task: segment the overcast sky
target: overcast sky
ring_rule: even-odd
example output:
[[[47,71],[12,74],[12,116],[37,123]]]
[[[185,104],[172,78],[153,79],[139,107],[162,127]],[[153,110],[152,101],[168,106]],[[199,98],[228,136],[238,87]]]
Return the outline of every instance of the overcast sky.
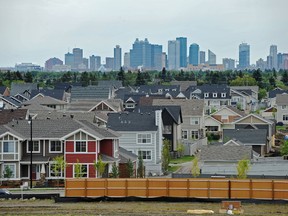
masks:
[[[44,66],[44,62],[51,57],[57,57],[64,61],[64,54],[76,47],[83,48],[85,58],[93,54],[102,56],[102,61],[107,57],[112,57],[115,45],[119,44],[123,52],[128,52],[136,38],[143,39],[147,37],[150,43],[163,45],[163,51],[167,52],[167,42],[180,36],[187,37],[188,47],[193,43],[198,43],[201,49],[207,52],[208,48],[217,55],[217,63],[222,63],[222,58],[227,57],[238,59],[238,47],[241,42],[246,42],[250,44],[251,64],[261,57],[265,59],[268,54],[270,45],[275,43],[278,47],[278,52],[288,52],[288,0],[0,0],[0,66],[15,66],[15,63],[30,62]]]

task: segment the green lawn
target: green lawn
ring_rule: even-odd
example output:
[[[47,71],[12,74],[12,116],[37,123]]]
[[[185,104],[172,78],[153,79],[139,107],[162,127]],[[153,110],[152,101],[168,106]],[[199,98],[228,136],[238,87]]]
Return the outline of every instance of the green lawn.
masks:
[[[287,125],[282,125],[284,126],[276,126],[276,130],[286,130],[287,129]]]
[[[194,157],[195,156],[185,156],[175,159],[171,159],[170,163],[173,164],[179,164],[192,161]]]
[[[181,167],[179,166],[169,166],[168,168],[168,172],[175,172]]]

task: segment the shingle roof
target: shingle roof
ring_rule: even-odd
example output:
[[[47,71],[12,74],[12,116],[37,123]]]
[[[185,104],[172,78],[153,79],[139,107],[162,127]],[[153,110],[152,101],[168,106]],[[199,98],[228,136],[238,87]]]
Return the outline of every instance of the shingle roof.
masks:
[[[223,134],[224,140],[234,139],[238,140],[246,145],[265,145],[267,142],[267,130],[265,129],[223,129]]]
[[[140,93],[147,94],[164,94],[175,91],[175,92],[179,92],[180,90],[180,86],[178,85],[140,85],[136,91]]]
[[[203,115],[204,105],[204,101],[202,100],[195,100],[177,99],[153,99],[153,101],[152,105],[159,105],[163,106],[168,105],[180,105],[181,107],[182,115],[185,116],[201,116]]]
[[[119,147],[119,153],[120,163],[128,163],[128,162],[130,158],[131,162],[136,161],[138,159],[138,155],[135,154],[121,147]]]
[[[109,99],[111,96],[111,87],[109,86],[89,86],[85,87],[73,87],[71,90],[71,101],[76,100],[95,99],[93,100],[105,99]]]
[[[199,159],[200,157],[200,161],[238,161],[244,159],[248,159],[248,160],[252,159],[253,155],[252,150],[252,146],[217,146],[211,145],[209,146],[202,146],[201,149]]]
[[[197,86],[197,81],[180,81],[174,80],[170,82],[172,83],[170,84],[174,85],[178,85],[180,86],[180,90],[182,91],[186,91],[189,86]]]
[[[11,110],[0,110],[0,125],[3,125],[8,123],[12,121],[13,120],[24,120],[26,118],[27,114],[27,109],[13,109]]]
[[[121,88],[123,85],[122,86],[122,81],[116,80],[102,80],[98,81],[98,86],[112,86],[117,89]]]
[[[120,99],[124,101],[125,95],[127,94],[131,94],[134,90],[130,87],[123,87],[125,88],[121,88],[115,91],[115,98]]]
[[[6,101],[8,103],[17,108],[22,106],[21,105],[21,104],[18,99],[17,99],[12,96],[0,96],[1,99],[2,97],[2,100]]]
[[[268,96],[270,98],[275,98],[277,94],[288,94],[288,90],[284,90],[277,89],[269,91]]]
[[[155,125],[155,112],[149,113],[143,113],[133,112],[129,113],[127,112],[124,112],[120,113],[109,113],[108,116],[107,128],[109,128],[116,131],[157,131],[158,127],[158,126]]]
[[[6,86],[0,86],[0,95],[3,95],[5,91],[7,88]]]
[[[67,102],[53,98],[49,96],[43,96],[45,97],[39,96],[37,97],[36,97],[28,101],[23,102],[23,105],[37,104],[44,105],[63,105],[67,104]]]
[[[204,94],[204,93],[208,93],[208,97],[205,97],[207,99],[211,99],[209,98],[216,99],[224,99],[231,98],[230,95],[230,87],[226,85],[222,84],[221,85],[215,84],[205,84],[201,86],[190,86],[186,91],[186,95],[189,99],[191,97],[188,95],[192,94],[198,96],[202,99],[204,98]],[[221,97],[223,96],[219,93],[226,93],[225,97]],[[217,97],[213,97],[213,93],[217,93]]]
[[[56,99],[61,100],[65,99],[64,98],[65,91],[60,89],[41,89],[37,90],[32,90],[30,98],[32,98],[39,94],[41,94],[45,96],[49,96]]]
[[[286,105],[288,105],[288,94],[277,94],[276,97],[276,102],[277,106]]]
[[[80,111],[78,112],[84,111],[88,112],[98,104],[102,102],[106,103],[108,105],[112,108],[117,111],[120,110],[122,110],[122,100],[120,99],[109,99],[99,100],[93,99],[95,100],[90,99],[92,100],[84,100],[70,101],[72,102],[68,104],[67,109],[67,110],[72,111]]]
[[[12,82],[11,86],[11,90],[10,95],[14,96],[15,95],[18,93],[22,93],[21,94],[25,92],[25,91],[29,91],[31,94],[31,92],[33,89],[37,89],[37,83],[16,83]]]

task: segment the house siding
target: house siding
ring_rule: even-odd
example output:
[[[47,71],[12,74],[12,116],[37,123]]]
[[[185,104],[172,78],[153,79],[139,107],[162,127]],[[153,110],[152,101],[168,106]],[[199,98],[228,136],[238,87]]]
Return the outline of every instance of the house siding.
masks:
[[[66,152],[74,152],[74,141],[66,141]]]
[[[96,154],[90,153],[90,154],[88,153],[78,154],[72,153],[74,154],[66,154],[66,162],[69,163],[77,163],[77,160],[79,160],[79,163],[93,163],[91,162],[96,161]]]
[[[88,141],[88,152],[96,152],[96,145],[95,141]]]
[[[100,143],[100,153],[102,153],[111,157],[115,156],[113,154],[113,141],[111,140],[101,140]]]

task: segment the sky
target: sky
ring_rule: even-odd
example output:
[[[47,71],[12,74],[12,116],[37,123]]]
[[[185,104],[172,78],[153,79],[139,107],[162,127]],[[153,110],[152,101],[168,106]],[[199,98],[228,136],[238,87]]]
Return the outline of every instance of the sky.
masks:
[[[228,58],[238,59],[238,48],[240,43],[245,42],[250,44],[250,62],[253,63],[260,58],[266,59],[270,45],[274,44],[278,46],[278,52],[288,53],[288,0],[282,0],[144,0],[0,0],[0,67],[14,67],[16,63],[29,62],[43,66],[46,60],[53,57],[57,57],[64,61],[64,54],[76,47],[83,48],[84,56],[88,59],[90,55],[100,55],[103,61],[106,57],[113,57],[113,48],[118,44],[122,49],[122,56],[131,49],[136,38],[143,40],[147,37],[150,43],[163,45],[163,52],[167,52],[168,40],[174,40],[178,37],[187,37],[188,47],[193,43],[199,44],[201,50],[205,51],[209,49],[217,55],[217,63],[222,63],[222,58]]]

